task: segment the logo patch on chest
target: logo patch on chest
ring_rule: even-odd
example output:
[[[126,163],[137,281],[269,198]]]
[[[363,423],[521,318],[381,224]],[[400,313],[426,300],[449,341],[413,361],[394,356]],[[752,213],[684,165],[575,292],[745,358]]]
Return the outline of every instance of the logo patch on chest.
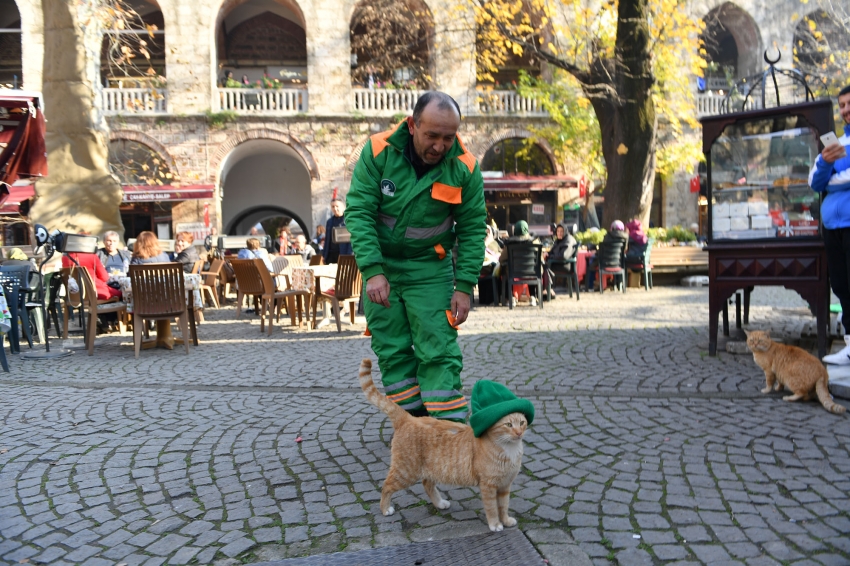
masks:
[[[385,195],[392,197],[396,191],[396,187],[392,180],[386,179],[381,180],[381,192]]]

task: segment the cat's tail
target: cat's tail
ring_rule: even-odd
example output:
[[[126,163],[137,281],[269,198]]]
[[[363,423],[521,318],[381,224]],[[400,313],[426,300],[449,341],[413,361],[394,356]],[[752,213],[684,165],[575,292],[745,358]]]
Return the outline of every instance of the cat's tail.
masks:
[[[825,375],[816,382],[816,392],[819,400],[825,409],[836,414],[841,414],[846,412],[846,408],[843,406],[834,402],[828,390],[828,375]],[[823,374],[827,374],[825,370]]]
[[[376,388],[372,376],[372,363],[370,359],[363,359],[359,371],[359,379],[361,387],[368,401],[374,405],[390,417],[394,424],[396,420],[409,416],[407,412],[389,399]]]

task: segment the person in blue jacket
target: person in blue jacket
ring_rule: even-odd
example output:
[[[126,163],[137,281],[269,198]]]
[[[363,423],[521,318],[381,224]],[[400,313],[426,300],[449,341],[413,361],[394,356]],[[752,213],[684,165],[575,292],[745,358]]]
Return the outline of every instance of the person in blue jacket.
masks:
[[[845,123],[844,132],[838,143],[827,146],[817,158],[809,176],[809,184],[814,191],[822,193],[821,216],[823,224],[823,234],[827,257],[827,264],[831,286],[842,307],[842,324],[846,333],[850,322],[850,260],[850,158],[845,147],[850,146],[850,85],[843,88],[838,94],[839,112]],[[825,356],[823,362],[841,365],[850,365],[850,333],[845,335],[845,348],[837,353]],[[848,320],[844,321],[844,314],[848,314]]]

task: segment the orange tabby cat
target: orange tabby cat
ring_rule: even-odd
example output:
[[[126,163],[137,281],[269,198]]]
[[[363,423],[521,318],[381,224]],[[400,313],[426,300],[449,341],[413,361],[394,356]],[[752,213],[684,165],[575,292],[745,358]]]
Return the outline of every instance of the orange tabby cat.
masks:
[[[391,418],[394,430],[391,465],[382,489],[381,510],[384,515],[392,515],[395,510],[391,503],[392,494],[420,481],[433,504],[439,509],[449,509],[450,502],[444,499],[437,488],[437,482],[458,486],[480,486],[484,509],[490,530],[499,531],[516,525],[516,520],[508,515],[510,488],[520,469],[523,452],[522,437],[526,429],[528,420],[524,414],[517,412],[505,415],[476,439],[473,428],[467,425],[428,417],[413,417],[378,391],[372,379],[370,359],[364,359],[360,367],[359,377],[361,386],[368,400]]]
[[[795,401],[801,398],[809,401],[815,392],[823,407],[833,413],[844,413],[847,409],[833,401],[828,390],[828,372],[819,360],[801,348],[774,342],[766,331],[752,331],[747,333],[747,345],[753,353],[754,361],[765,371],[766,387],[760,391],[768,394],[774,386],[777,391],[785,387],[795,394],[783,397],[785,401]]]

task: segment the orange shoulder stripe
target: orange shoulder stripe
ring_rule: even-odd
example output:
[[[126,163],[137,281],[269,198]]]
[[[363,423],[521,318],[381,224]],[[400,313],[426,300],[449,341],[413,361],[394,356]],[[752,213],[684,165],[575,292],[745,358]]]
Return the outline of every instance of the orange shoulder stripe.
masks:
[[[394,130],[388,130],[374,135],[370,136],[370,139],[372,143],[372,149],[373,157],[377,157],[389,144],[387,140],[394,132]]]
[[[457,158],[466,165],[471,174],[473,172],[477,161],[475,157],[467,150],[460,137],[458,135],[456,139],[457,139],[460,146],[464,153]]]

